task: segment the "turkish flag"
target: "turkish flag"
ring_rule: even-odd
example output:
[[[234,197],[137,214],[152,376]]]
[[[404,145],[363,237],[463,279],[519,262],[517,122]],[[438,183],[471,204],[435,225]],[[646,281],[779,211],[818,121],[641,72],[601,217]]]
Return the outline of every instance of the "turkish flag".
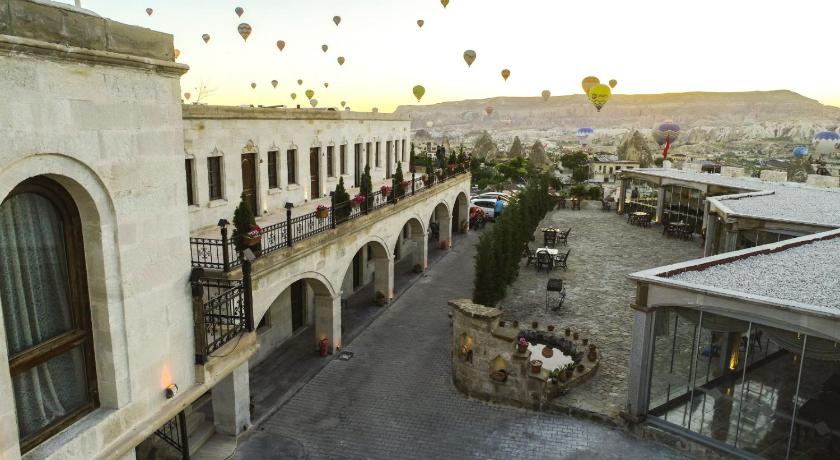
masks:
[[[665,160],[667,159],[667,155],[669,151],[670,147],[670,137],[668,136],[666,136],[666,140],[663,152],[663,160]]]

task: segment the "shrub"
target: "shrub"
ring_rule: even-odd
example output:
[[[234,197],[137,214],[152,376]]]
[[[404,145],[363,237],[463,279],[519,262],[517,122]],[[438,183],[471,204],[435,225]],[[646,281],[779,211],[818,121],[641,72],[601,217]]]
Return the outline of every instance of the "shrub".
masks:
[[[397,162],[397,166],[393,178],[394,182],[396,185],[396,197],[402,197],[406,191],[403,188],[402,183],[404,179],[401,162]]]
[[[339,222],[345,220],[349,215],[351,211],[351,208],[349,203],[350,197],[345,188],[342,176],[339,180],[334,193],[334,201],[336,205],[334,212],[334,218],[338,220]]]
[[[586,185],[578,184],[571,187],[570,192],[571,196],[578,198],[579,198],[583,197],[587,195],[587,189]]]
[[[254,214],[243,192],[240,197],[240,202],[235,210],[233,220],[234,229],[232,237],[233,237],[235,246],[238,252],[244,250],[244,246],[242,243],[242,237],[248,234],[256,224]]]
[[[597,201],[603,200],[603,190],[601,186],[592,186],[594,187],[590,187],[588,191],[588,195],[589,199],[594,200],[599,200]]]

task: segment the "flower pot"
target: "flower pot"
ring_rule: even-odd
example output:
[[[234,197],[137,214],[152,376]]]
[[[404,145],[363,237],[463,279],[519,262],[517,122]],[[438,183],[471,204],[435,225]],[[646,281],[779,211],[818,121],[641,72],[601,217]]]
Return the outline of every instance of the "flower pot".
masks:
[[[357,201],[353,200],[350,201],[351,206],[353,209],[357,209],[360,207],[361,203]]]
[[[595,344],[590,344],[589,347],[589,351],[592,352],[596,351],[596,347]]]
[[[573,334],[573,338],[574,340],[578,340],[579,336],[579,333],[578,332],[574,332]]]
[[[256,236],[254,237],[245,235],[247,236],[241,236],[241,241],[242,245],[250,248],[259,245],[261,242],[261,235]]]
[[[572,378],[574,374],[574,370],[572,369],[568,369],[567,367],[564,372],[564,376],[565,376],[567,380]]]
[[[580,364],[576,366],[576,370],[580,373],[583,373],[585,370],[585,366],[582,364]]]
[[[535,321],[531,323],[532,329],[535,329],[535,331],[538,327],[538,322]]]
[[[513,327],[519,327],[519,322],[516,320],[514,320],[513,323]]]
[[[532,374],[533,373],[540,373],[543,363],[541,360],[534,360],[530,361]]]
[[[523,345],[517,343],[517,350],[519,353],[523,353],[527,352],[528,345],[527,344],[527,343]]]
[[[547,329],[549,332],[553,332],[555,330],[555,326],[553,325],[549,325],[547,328]]]
[[[566,328],[565,331],[565,336],[570,336],[571,332],[570,328]]]
[[[583,338],[582,340],[582,344],[583,346],[587,346],[589,341],[589,339],[587,338]]]
[[[591,362],[593,362],[597,360],[597,354],[594,350],[590,350],[590,351],[587,356],[587,359]]]
[[[326,219],[329,215],[329,208],[324,208],[322,209],[318,209],[314,212],[316,212],[316,216],[321,219]]]
[[[546,358],[551,358],[553,355],[553,350],[551,347],[545,346],[542,351],[542,356]]]

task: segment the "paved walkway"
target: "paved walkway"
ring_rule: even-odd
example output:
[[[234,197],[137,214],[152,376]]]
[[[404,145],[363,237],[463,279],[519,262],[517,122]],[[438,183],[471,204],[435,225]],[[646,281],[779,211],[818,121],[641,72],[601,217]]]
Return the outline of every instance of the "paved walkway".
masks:
[[[487,404],[465,398],[451,383],[450,352],[451,334],[447,300],[470,296],[473,282],[473,249],[477,236],[473,231],[383,313],[345,349],[355,353],[350,361],[332,360],[290,400],[261,424],[252,428],[240,441],[234,459],[315,458],[400,458],[529,458],[617,459],[622,458],[678,458],[678,454],[661,446],[642,441],[590,421]]]
[[[585,384],[570,391],[559,403],[616,417],[624,405],[627,390],[626,377],[631,344],[632,312],[629,306],[635,299],[635,284],[626,278],[627,274],[646,269],[701,257],[702,249],[697,238],[693,242],[663,237],[661,227],[643,228],[625,223],[627,219],[612,212],[597,210],[557,210],[549,213],[538,228],[531,246],[533,250],[543,244],[542,226],[552,225],[563,229],[572,228],[568,244],[571,251],[567,271],[559,269],[548,275],[544,270],[538,274],[533,265],[526,267],[523,259],[517,281],[509,288],[506,298],[498,304],[504,311],[504,319],[515,319],[528,325],[533,319],[543,324],[556,324],[559,330],[569,327],[593,341],[602,353],[601,364],[594,378]],[[567,288],[567,299],[559,313],[545,312],[545,288],[549,276],[563,278]]]

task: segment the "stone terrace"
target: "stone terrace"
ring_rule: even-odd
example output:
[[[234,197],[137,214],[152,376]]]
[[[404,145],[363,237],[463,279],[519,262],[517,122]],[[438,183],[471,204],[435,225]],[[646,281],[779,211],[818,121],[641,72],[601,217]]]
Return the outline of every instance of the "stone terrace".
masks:
[[[555,400],[559,404],[614,417],[621,411],[625,403],[627,370],[631,341],[632,318],[630,306],[634,299],[634,284],[625,275],[641,270],[702,257],[702,249],[698,240],[686,241],[663,237],[661,227],[643,228],[627,224],[625,218],[612,212],[584,209],[583,211],[561,210],[550,211],[537,230],[536,241],[531,243],[532,250],[542,246],[543,235],[539,228],[550,225],[572,230],[569,239],[569,271],[558,269],[548,275],[544,269],[538,273],[533,265],[526,267],[523,258],[518,279],[508,290],[506,298],[499,303],[504,319],[526,322],[539,321],[540,325],[555,324],[559,329],[570,327],[595,343],[602,354],[600,367],[591,381],[573,389],[566,395]],[[557,312],[545,311],[545,289],[548,277],[563,278],[567,291],[567,297],[562,309]],[[556,294],[552,293],[551,299],[557,299]]]

